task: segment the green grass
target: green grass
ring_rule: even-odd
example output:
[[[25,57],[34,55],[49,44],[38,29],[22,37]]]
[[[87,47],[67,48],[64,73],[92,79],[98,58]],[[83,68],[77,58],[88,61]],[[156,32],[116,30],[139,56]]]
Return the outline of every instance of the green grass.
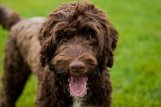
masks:
[[[157,0],[153,1],[149,0],[139,0],[141,1],[135,0],[92,0],[96,5],[104,10],[108,13],[110,19],[119,32],[120,36],[118,47],[116,51],[114,67],[111,70],[111,75],[113,83],[113,106],[116,107],[161,107],[161,75],[160,77],[161,69],[161,8],[160,3],[161,5],[161,0]],[[43,16],[47,16],[48,13],[54,9],[61,3],[72,1],[72,0],[27,0],[1,0],[0,3],[14,10],[20,14],[24,17]],[[24,91],[17,104],[18,107],[34,107],[34,103],[36,91],[36,79],[33,75],[28,82]],[[7,32],[0,28],[0,78],[3,71],[2,64],[4,56],[4,45],[6,41],[7,37]]]

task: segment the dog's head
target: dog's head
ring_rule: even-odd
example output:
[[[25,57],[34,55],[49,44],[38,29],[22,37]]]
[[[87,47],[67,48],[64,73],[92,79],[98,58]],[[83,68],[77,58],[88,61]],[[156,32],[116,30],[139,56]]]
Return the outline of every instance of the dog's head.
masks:
[[[57,74],[65,74],[63,78],[66,78],[70,91],[71,95],[80,97],[84,95],[87,89],[87,84],[90,84],[90,82],[100,77],[103,69],[107,67],[112,67],[113,63],[113,52],[116,47],[117,39],[118,39],[117,35],[117,31],[113,28],[112,24],[108,21],[106,16],[104,12],[97,8],[93,5],[88,3],[73,3],[71,4],[67,4],[63,5],[59,8],[49,15],[46,21],[42,27],[40,34],[41,50],[41,63],[43,67],[47,65]]]

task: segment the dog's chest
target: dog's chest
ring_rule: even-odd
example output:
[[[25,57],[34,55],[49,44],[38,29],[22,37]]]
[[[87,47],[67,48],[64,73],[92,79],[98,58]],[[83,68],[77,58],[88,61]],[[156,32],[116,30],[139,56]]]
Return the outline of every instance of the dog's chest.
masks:
[[[73,102],[73,106],[71,107],[82,107],[82,100],[76,99],[74,99]]]

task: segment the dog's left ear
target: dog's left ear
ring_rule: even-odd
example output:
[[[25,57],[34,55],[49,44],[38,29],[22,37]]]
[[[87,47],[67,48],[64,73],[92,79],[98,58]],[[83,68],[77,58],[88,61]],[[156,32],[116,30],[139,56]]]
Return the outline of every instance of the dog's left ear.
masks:
[[[104,67],[110,67],[110,69],[113,65],[113,61],[114,51],[116,49],[118,38],[118,34],[117,30],[113,27],[108,18],[105,12],[101,10],[98,8],[97,8],[93,5],[87,4],[87,10],[90,10],[86,13],[88,14],[90,18],[95,20],[91,20],[90,24],[91,23],[93,22],[93,25],[88,25],[93,29],[94,29],[96,36],[97,34],[98,42],[98,46],[101,58],[99,56],[99,64]]]
[[[105,62],[106,66],[111,68],[113,66],[113,62],[114,58],[113,59],[114,53],[115,48],[116,50],[118,38],[118,33],[114,27],[113,28],[112,24],[108,23],[106,26],[107,28],[106,29],[105,36],[104,51],[103,49],[105,56]]]

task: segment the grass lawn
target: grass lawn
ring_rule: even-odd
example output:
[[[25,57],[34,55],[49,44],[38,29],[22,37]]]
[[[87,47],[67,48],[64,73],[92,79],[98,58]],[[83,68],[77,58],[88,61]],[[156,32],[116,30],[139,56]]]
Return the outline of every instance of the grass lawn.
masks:
[[[117,50],[116,51],[114,67],[111,70],[111,75],[113,83],[113,107],[161,107],[161,46],[161,0],[154,0],[156,1],[148,0],[91,0],[99,7],[100,7],[108,13],[109,17],[113,24],[117,29],[120,35],[120,37]],[[73,0],[11,0],[0,0],[0,4],[5,5],[13,10],[14,10],[24,17],[42,16],[46,16],[61,3],[72,1]],[[26,86],[24,91],[17,104],[17,107],[34,107],[35,96],[36,90],[36,78],[32,75]],[[3,67],[2,69],[3,64],[4,52],[4,45],[6,41],[7,37],[7,32],[0,28],[0,77],[2,77]],[[0,89],[1,87],[1,81],[0,83]]]

